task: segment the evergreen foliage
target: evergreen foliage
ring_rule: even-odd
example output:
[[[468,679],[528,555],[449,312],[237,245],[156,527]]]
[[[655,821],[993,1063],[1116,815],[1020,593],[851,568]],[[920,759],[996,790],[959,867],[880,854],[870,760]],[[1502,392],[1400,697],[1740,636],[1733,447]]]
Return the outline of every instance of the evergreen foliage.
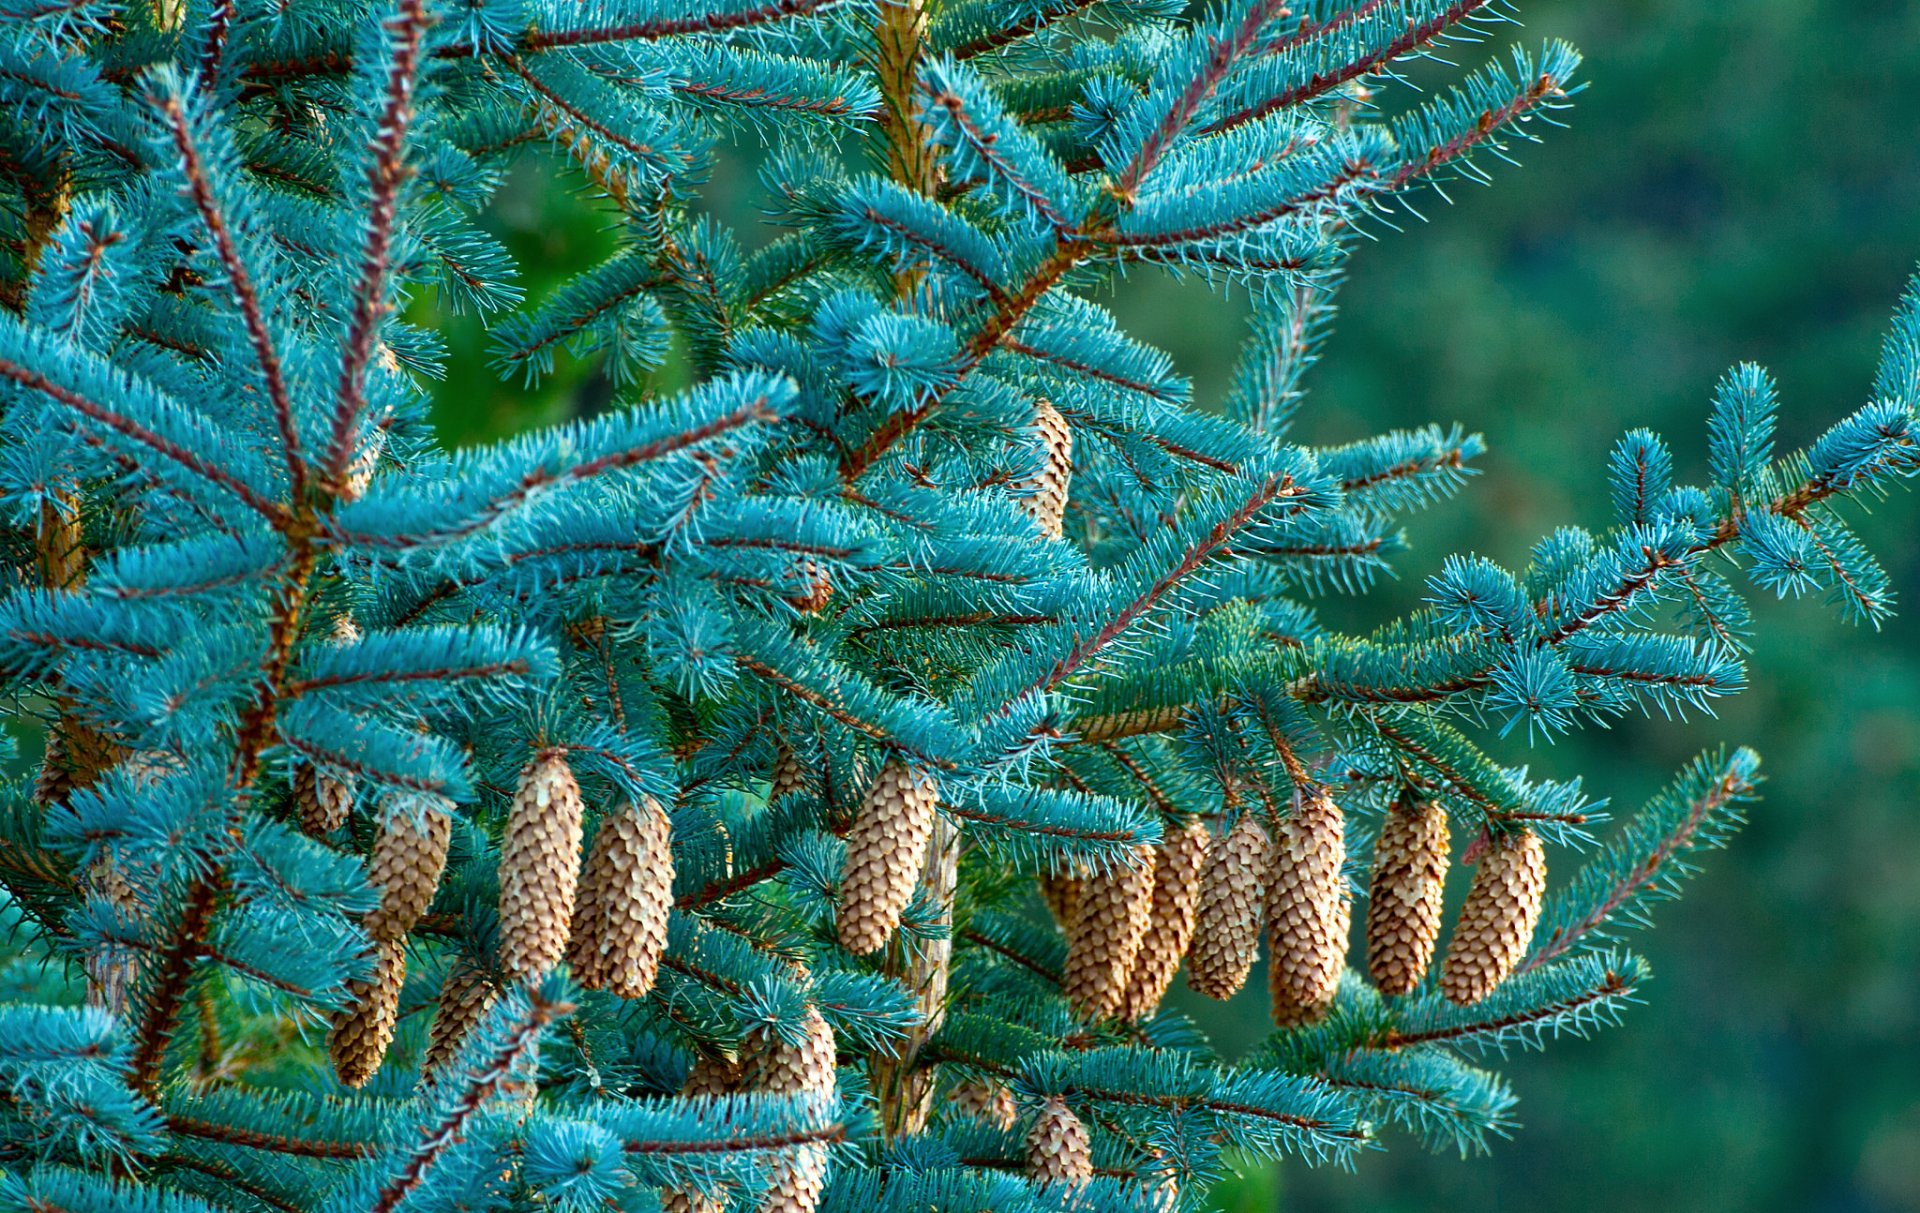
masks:
[[[1735,826],[1759,779],[1750,751],[1709,754],[1604,841],[1602,803],[1494,755],[1635,712],[1703,710],[1743,685],[1748,616],[1734,574],[1878,625],[1893,608],[1888,582],[1839,509],[1916,471],[1920,292],[1898,311],[1871,402],[1796,455],[1773,450],[1776,392],[1757,367],[1729,373],[1707,419],[1707,484],[1677,484],[1671,448],[1636,430],[1611,455],[1611,524],[1555,531],[1519,572],[1461,553],[1431,578],[1424,607],[1363,637],[1320,625],[1314,595],[1365,591],[1401,542],[1400,519],[1463,486],[1481,439],[1437,426],[1319,450],[1287,438],[1356,237],[1528,138],[1576,89],[1569,47],[1519,51],[1398,114],[1375,104],[1400,65],[1505,15],[1487,0],[1234,1],[1191,18],[1162,3],[1037,0],[509,0],[52,2],[0,11],[0,518],[5,558],[0,655],[17,720],[47,738],[38,779],[7,788],[0,851],[19,1000],[0,1009],[0,1209],[1196,1209],[1236,1156],[1343,1162],[1401,1129],[1430,1147],[1472,1149],[1512,1127],[1512,1095],[1478,1055],[1614,1021],[1649,976],[1620,940]],[[1475,923],[1498,947],[1491,994],[1451,1002],[1433,972],[1395,999],[1352,971],[1247,1059],[1222,1060],[1184,1015],[1105,1016],[1064,995],[1068,935],[1124,960],[1147,906],[1101,906],[1100,932],[1045,926],[1033,877],[1075,923],[1180,828],[1262,823],[1278,868],[1224,873],[1244,912],[1291,876],[1288,816],[1332,791],[1312,845],[1350,858],[1404,798],[1442,807],[1472,859],[1515,840],[1546,843],[1549,896]],[[603,361],[628,398],[604,415],[458,453],[436,444],[422,383],[445,363],[440,337],[401,318],[426,289],[492,317],[496,368],[532,381],[562,348]],[[548,144],[622,213],[617,254],[531,305],[479,215],[522,149]],[[1137,264],[1249,291],[1256,315],[1229,398],[1201,404],[1164,355],[1124,335],[1091,295]],[[554,958],[649,868],[637,841],[570,922],[583,833],[652,801],[670,818],[671,910],[618,936],[658,974],[585,990],[551,960],[502,962],[503,935]],[[783,235],[757,251],[698,213],[697,191],[730,141],[768,145],[766,206]],[[369,880],[382,836],[452,813],[430,869]],[[1348,914],[1314,888],[1322,937],[1275,937],[1300,966],[1341,968]],[[852,908],[890,939],[863,956],[842,947],[851,871],[891,900]],[[394,880],[435,889],[395,927]],[[667,397],[648,374],[675,359],[696,383]]]

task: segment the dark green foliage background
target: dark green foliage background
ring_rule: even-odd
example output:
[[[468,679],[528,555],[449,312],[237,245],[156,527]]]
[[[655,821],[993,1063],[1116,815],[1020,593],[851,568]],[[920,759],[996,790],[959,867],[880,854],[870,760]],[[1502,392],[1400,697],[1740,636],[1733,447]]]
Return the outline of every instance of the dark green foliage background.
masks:
[[[1399,579],[1364,600],[1322,603],[1330,621],[1357,625],[1413,604],[1444,552],[1473,549],[1517,567],[1534,539],[1559,523],[1606,524],[1604,452],[1624,429],[1645,424],[1670,437],[1684,478],[1704,472],[1704,419],[1714,380],[1736,360],[1764,362],[1782,382],[1782,447],[1802,444],[1865,398],[1885,321],[1920,249],[1920,9],[1899,0],[1526,0],[1524,31],[1498,31],[1489,46],[1561,35],[1585,52],[1588,87],[1561,130],[1487,190],[1454,186],[1452,207],[1430,194],[1417,203],[1429,218],[1359,250],[1326,361],[1313,373],[1300,433],[1314,442],[1350,440],[1392,425],[1458,421],[1490,441],[1481,476],[1461,498],[1417,517]],[[1920,498],[1897,494],[1862,529],[1900,587],[1906,612],[1877,637],[1810,603],[1765,604],[1749,692],[1727,701],[1719,719],[1636,721],[1530,753],[1518,734],[1496,752],[1559,776],[1586,773],[1593,791],[1630,810],[1700,748],[1721,740],[1756,744],[1770,779],[1752,825],[1638,944],[1656,966],[1652,1000],[1616,1031],[1505,1067],[1522,1099],[1520,1137],[1465,1163],[1404,1148],[1364,1158],[1357,1172],[1254,1174],[1220,1193],[1230,1210],[1769,1211],[1920,1211],[1920,647]],[[477,320],[436,318],[429,298],[416,318],[449,325],[455,367],[438,396],[448,438],[470,442],[601,406],[612,392],[591,366],[569,363],[534,395],[494,380]],[[534,299],[605,252],[616,217],[572,199],[570,175],[529,164],[502,197],[494,219],[523,262]],[[1206,400],[1219,398],[1241,333],[1237,308],[1165,279],[1137,277],[1116,301],[1133,334],[1171,350]],[[1225,1008],[1192,1006],[1229,1049],[1264,1032],[1264,999],[1250,995]],[[713,211],[752,232],[750,168],[722,163],[708,196]]]

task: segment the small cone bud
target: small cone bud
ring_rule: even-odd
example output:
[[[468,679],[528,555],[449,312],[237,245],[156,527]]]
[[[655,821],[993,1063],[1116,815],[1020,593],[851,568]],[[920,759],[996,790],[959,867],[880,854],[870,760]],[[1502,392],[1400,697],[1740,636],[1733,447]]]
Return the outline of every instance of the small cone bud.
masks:
[[[1275,841],[1273,874],[1269,891],[1270,987],[1274,1023],[1283,1027],[1314,1022],[1324,1015],[1336,995],[1344,964],[1350,926],[1350,902],[1341,869],[1345,861],[1344,820],[1339,808],[1324,788],[1310,787],[1297,796],[1295,809],[1281,825]]]
[[[523,770],[507,821],[500,857],[500,963],[505,973],[516,981],[541,977],[551,971],[564,955],[571,929],[583,827],[581,794],[561,750],[545,750]]]
[[[643,998],[653,986],[666,943],[674,874],[670,822],[664,809],[650,796],[639,807],[627,806],[603,820],[587,860],[575,913],[568,960],[574,977],[585,989],[608,989],[622,998]]]
[[[1093,1173],[1090,1139],[1085,1125],[1067,1106],[1059,1096],[1048,1096],[1029,1131],[1026,1142],[1027,1164],[1034,1181],[1041,1184],[1058,1183],[1077,1186],[1090,1179]]]
[[[1193,937],[1188,956],[1188,985],[1209,998],[1229,999],[1243,987],[1258,953],[1272,846],[1270,835],[1252,812],[1245,813],[1225,839],[1213,847],[1202,875]]]
[[[960,1085],[951,1094],[951,1106],[957,1114],[979,1120],[1004,1130],[1013,1128],[1018,1119],[1018,1110],[1011,1091],[1001,1083],[969,1081]]]
[[[816,1009],[809,1008],[804,1025],[804,1038],[797,1047],[768,1032],[751,1040],[742,1067],[742,1080],[748,1089],[773,1094],[832,1094],[836,1085],[836,1041],[830,1026]],[[767,1191],[759,1206],[762,1213],[813,1213],[824,1189],[829,1156],[825,1144],[804,1144],[781,1156],[772,1167]]]
[[[448,974],[438,1001],[438,1007],[430,1029],[423,1069],[430,1075],[440,1070],[457,1056],[460,1049],[493,1004],[498,992],[485,973],[477,966],[463,962]]]
[[[1071,481],[1073,441],[1071,429],[1063,416],[1049,403],[1040,401],[1035,412],[1033,440],[1040,450],[1041,468],[1032,475],[1013,483],[1018,506],[1036,522],[1043,533],[1054,538],[1061,537]]]
[[[1191,942],[1198,904],[1201,876],[1211,839],[1204,825],[1194,820],[1172,829],[1166,841],[1157,849],[1149,923],[1130,976],[1119,1014],[1131,1021],[1146,1019],[1156,1012]]]
[[[848,837],[837,926],[841,944],[852,952],[866,955],[882,947],[896,930],[924,866],[939,791],[933,776],[913,769],[897,757],[889,760],[870,784]]]
[[[1151,846],[1133,847],[1127,866],[1117,862],[1108,871],[1094,873],[1085,881],[1068,935],[1069,949],[1063,984],[1067,999],[1081,1016],[1092,1019],[1111,1018],[1119,1012],[1142,940],[1149,926],[1153,895],[1154,852]]]
[[[376,968],[370,979],[349,981],[348,988],[353,1000],[349,1006],[336,1014],[328,1048],[339,1080],[348,1087],[362,1088],[377,1072],[394,1037],[398,1021],[399,1000],[405,976],[404,945],[398,941],[376,942]]]
[[[1075,870],[1058,873],[1043,873],[1037,879],[1042,898],[1053,918],[1062,931],[1070,931],[1073,918],[1077,910],[1085,878],[1083,874]]]
[[[432,902],[447,859],[452,823],[450,815],[438,806],[421,809],[389,805],[368,866],[369,882],[380,890],[380,903],[363,918],[363,926],[375,941],[403,940]]]
[[[1457,1005],[1470,1005],[1486,997],[1510,974],[1527,949],[1539,917],[1545,886],[1545,859],[1542,841],[1531,829],[1522,828],[1490,836],[1451,937],[1440,981],[1443,996]]]
[[[1405,995],[1423,979],[1433,957],[1440,926],[1445,879],[1449,866],[1450,835],[1445,810],[1435,803],[1406,800],[1387,813],[1374,848],[1366,926],[1369,972],[1381,993],[1391,996]]]

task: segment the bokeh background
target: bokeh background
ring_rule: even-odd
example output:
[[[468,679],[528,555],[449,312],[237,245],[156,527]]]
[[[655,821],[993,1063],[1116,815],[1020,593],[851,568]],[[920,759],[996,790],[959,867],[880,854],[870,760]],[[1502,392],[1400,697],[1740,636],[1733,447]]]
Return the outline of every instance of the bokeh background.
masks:
[[[1607,524],[1604,452],[1625,428],[1649,425],[1673,441],[1683,478],[1704,473],[1703,423],[1714,382],[1735,361],[1761,361],[1782,383],[1782,444],[1802,444],[1866,397],[1886,320],[1920,253],[1920,5],[1891,0],[1521,0],[1524,23],[1448,53],[1468,64],[1515,41],[1564,36],[1585,52],[1587,89],[1540,147],[1521,145],[1522,168],[1498,167],[1494,188],[1451,186],[1452,206],[1430,195],[1418,205],[1427,218],[1359,249],[1325,361],[1314,371],[1298,434],[1311,442],[1342,442],[1397,425],[1455,421],[1484,433],[1492,450],[1464,496],[1415,519],[1398,577],[1364,601],[1320,604],[1329,620],[1359,626],[1413,603],[1446,552],[1472,549],[1517,567],[1535,538],[1560,523]],[[1920,1209],[1920,667],[1920,609],[1876,632],[1841,623],[1818,602],[1762,602],[1749,690],[1708,719],[1632,721],[1532,751],[1517,735],[1498,753],[1559,777],[1585,773],[1591,790],[1630,811],[1698,750],[1725,740],[1759,747],[1769,781],[1750,826],[1633,945],[1651,957],[1657,981],[1622,1027],[1502,1064],[1520,1096],[1521,1133],[1481,1157],[1428,1157],[1402,1139],[1345,1173],[1292,1166],[1247,1174],[1219,1194],[1234,1213],[1348,1211],[1873,1213]],[[448,326],[455,368],[438,390],[438,420],[453,440],[472,441],[604,406],[612,391],[592,366],[568,362],[534,394],[493,380],[477,320],[419,316]],[[521,257],[534,299],[612,247],[614,216],[573,200],[566,177],[532,164],[516,174],[493,220]],[[1112,300],[1135,333],[1172,351],[1205,401],[1218,399],[1231,368],[1245,303],[1142,274]],[[1863,527],[1910,607],[1920,592],[1920,498],[1898,492]],[[1195,1009],[1225,1048],[1245,1047],[1265,1029],[1261,1001]],[[706,205],[752,227],[750,165],[725,163]],[[1431,67],[1413,72],[1415,84],[1446,78]]]

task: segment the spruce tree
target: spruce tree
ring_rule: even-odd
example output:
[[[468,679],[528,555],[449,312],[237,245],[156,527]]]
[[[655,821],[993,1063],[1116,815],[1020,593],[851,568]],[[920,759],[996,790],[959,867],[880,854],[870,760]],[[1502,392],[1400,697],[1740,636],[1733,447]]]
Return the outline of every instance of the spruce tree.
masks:
[[[1523,570],[1463,552],[1439,565],[1418,609],[1364,636],[1318,623],[1312,598],[1367,590],[1403,542],[1403,517],[1461,488],[1482,440],[1444,424],[1326,448],[1288,437],[1355,243],[1529,137],[1576,91],[1572,49],[1516,50],[1429,96],[1393,87],[1401,66],[1506,15],[1488,0],[1225,0],[1206,12],[1135,0],[0,0],[0,655],[17,742],[45,746],[0,811],[10,986],[0,1017],[0,1209],[68,1211],[622,1209],[847,1211],[1203,1209],[1212,1180],[1244,1158],[1345,1162],[1383,1141],[1472,1150],[1511,1126],[1513,1097],[1485,1054],[1612,1022],[1649,979],[1620,939],[1735,829],[1760,777],[1750,750],[1708,752],[1614,826],[1581,784],[1530,777],[1523,748],[1633,712],[1699,712],[1743,685],[1749,618],[1741,588],[1826,595],[1845,616],[1877,625],[1892,609],[1888,582],[1840,512],[1919,468],[1920,294],[1898,310],[1870,402],[1797,454],[1775,453],[1775,388],[1755,366],[1729,372],[1706,414],[1706,481],[1679,484],[1664,440],[1636,430],[1611,454],[1612,507],[1540,539]],[[426,291],[487,317],[501,375],[537,383],[563,348],[600,363],[625,393],[603,416],[449,451],[428,422],[443,337],[404,318]],[[531,303],[483,215],[510,164],[563,157],[621,219],[617,254]],[[1230,392],[1210,401],[1096,301],[1115,275],[1156,266],[1248,295],[1253,324]],[[1245,984],[1266,955],[1276,1031],[1247,1057],[1220,1058],[1199,1021],[1160,1005],[1178,970],[1214,998]],[[761,156],[770,243],[702,214],[700,185],[740,149]]]

